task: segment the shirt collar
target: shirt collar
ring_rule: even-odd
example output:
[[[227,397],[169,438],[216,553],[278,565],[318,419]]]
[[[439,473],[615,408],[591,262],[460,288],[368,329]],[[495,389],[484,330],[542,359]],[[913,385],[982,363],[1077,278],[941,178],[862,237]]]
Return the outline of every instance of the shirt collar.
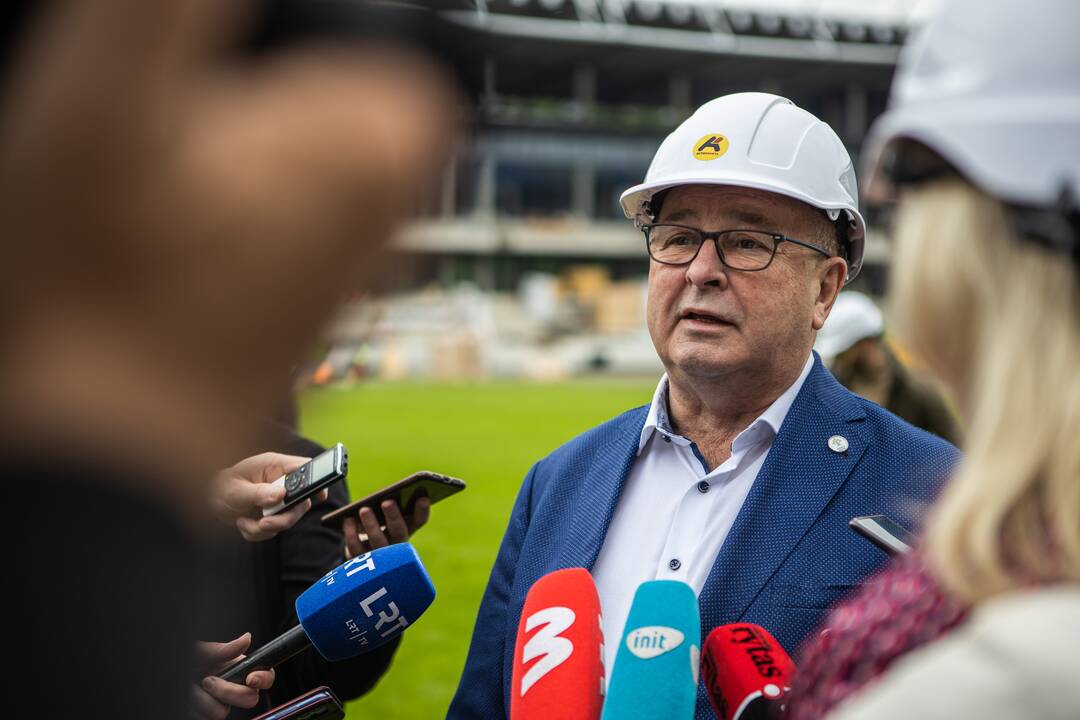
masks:
[[[668,418],[668,376],[664,372],[656,388],[648,414],[640,435],[638,451],[639,455],[653,434],[658,431],[670,437],[675,435]]]
[[[798,378],[756,419],[733,440],[732,447],[735,451],[744,444],[759,441],[762,432],[767,432],[771,438],[778,434],[781,426],[811,370],[814,363],[814,356],[811,352]],[[689,444],[690,441],[677,434],[672,428],[668,414],[668,398],[669,382],[666,372],[661,378],[654,393],[653,400],[639,439],[638,456],[640,454],[653,434],[658,432],[681,444]]]

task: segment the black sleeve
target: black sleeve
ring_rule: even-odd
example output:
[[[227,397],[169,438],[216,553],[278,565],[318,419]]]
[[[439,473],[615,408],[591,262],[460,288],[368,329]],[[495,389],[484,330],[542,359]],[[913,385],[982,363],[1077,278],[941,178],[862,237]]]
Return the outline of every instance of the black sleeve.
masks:
[[[53,470],[26,463],[0,463],[5,498],[4,549],[9,560],[8,607],[9,638],[3,708],[5,717],[106,718],[186,718],[194,657],[194,579],[198,576],[199,552],[193,538],[166,507],[121,485],[106,475],[94,476],[81,469],[75,471]]]

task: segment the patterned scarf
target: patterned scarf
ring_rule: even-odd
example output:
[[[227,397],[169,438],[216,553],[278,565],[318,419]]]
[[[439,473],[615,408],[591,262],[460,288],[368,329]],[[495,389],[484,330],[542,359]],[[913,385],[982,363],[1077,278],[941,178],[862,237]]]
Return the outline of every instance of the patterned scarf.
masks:
[[[916,552],[896,560],[849,600],[832,611],[824,624],[825,629],[808,639],[802,650],[798,670],[784,717],[788,720],[820,720],[838,705],[856,694],[883,674],[901,656],[946,634],[966,617],[967,609],[946,596],[929,570],[925,558]]]

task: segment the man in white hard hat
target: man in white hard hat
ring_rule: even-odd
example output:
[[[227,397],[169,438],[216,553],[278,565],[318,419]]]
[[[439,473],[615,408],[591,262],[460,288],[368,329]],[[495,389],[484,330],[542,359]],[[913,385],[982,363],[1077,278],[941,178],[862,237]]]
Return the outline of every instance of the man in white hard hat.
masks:
[[[903,365],[886,340],[883,314],[870,297],[856,291],[845,291],[839,295],[824,325],[818,333],[814,347],[836,379],[850,391],[881,406],[909,423],[956,444],[959,438],[956,424],[940,393]]]
[[[847,529],[852,516],[883,513],[910,527],[958,455],[951,445],[907,424],[838,385],[811,350],[841,287],[859,271],[865,234],[850,157],[836,134],[825,124],[784,98],[758,92],[719,97],[700,108],[662,143],[643,182],[622,194],[623,210],[643,232],[649,260],[648,328],[666,371],[650,404],[630,411],[567,443],[532,467],[519,494],[479,612],[465,672],[449,712],[451,719],[506,717],[516,635],[526,593],[538,578],[556,569],[579,566],[591,570],[601,598],[607,674],[610,678],[636,587],[658,578],[686,582],[698,593],[703,636],[721,624],[739,621],[762,624],[791,654],[822,617],[825,608],[881,565],[886,556]],[[696,717],[713,717],[706,691],[699,687]],[[541,678],[529,690],[543,692]]]

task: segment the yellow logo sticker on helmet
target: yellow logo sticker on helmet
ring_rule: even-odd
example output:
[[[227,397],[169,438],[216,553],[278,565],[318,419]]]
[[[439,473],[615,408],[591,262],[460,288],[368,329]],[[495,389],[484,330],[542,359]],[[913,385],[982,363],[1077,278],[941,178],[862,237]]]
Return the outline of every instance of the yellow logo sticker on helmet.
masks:
[[[708,134],[699,139],[695,144],[693,150],[693,155],[697,160],[708,161],[716,159],[725,154],[729,148],[729,141],[724,135],[718,134]]]

